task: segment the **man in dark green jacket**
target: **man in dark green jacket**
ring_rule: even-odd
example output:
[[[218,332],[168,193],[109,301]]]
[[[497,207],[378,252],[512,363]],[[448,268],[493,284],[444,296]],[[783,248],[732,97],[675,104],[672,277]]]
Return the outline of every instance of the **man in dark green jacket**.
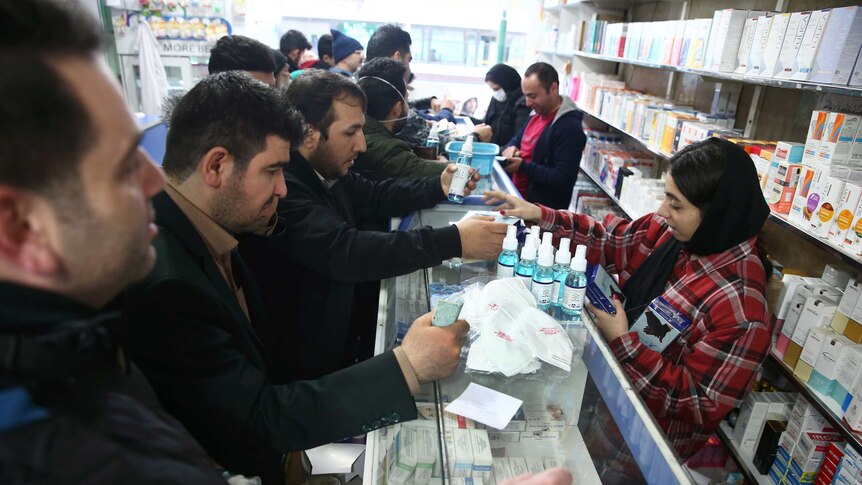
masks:
[[[366,140],[367,150],[356,158],[353,170],[370,180],[380,180],[390,178],[418,178],[441,175],[448,162],[443,156],[438,161],[426,160],[414,154],[409,144],[395,136],[404,126],[407,120],[408,105],[406,99],[407,90],[405,81],[406,67],[401,62],[388,58],[377,58],[365,64],[357,74],[358,83],[365,93],[368,100],[366,107],[366,123],[363,128]]]

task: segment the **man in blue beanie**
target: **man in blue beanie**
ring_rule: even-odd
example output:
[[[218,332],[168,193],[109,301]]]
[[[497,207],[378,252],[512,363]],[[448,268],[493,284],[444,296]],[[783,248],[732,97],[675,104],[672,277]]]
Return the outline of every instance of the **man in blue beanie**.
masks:
[[[347,77],[352,78],[361,65],[364,59],[363,52],[364,48],[357,40],[342,33],[334,29],[331,29],[332,39],[332,58],[335,64],[330,70]]]

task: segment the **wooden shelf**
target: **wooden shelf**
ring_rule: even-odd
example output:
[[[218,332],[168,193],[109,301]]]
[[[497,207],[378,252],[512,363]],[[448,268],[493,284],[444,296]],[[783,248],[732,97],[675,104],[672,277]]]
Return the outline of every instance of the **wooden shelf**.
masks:
[[[729,451],[748,481],[753,484],[764,485],[774,485],[767,475],[760,474],[753,463],[753,457],[745,453],[738,449],[731,439],[733,431],[726,421],[722,421],[719,426],[716,433]]]
[[[809,387],[807,383],[803,382],[793,374],[793,369],[786,365],[781,357],[773,348],[770,352],[770,357],[777,365],[788,380],[800,393],[804,395],[807,399],[828,422],[844,437],[846,441],[858,451],[862,453],[862,433],[857,433],[850,429],[843,421],[843,412],[838,404],[823,394]]]
[[[806,90],[851,96],[862,97],[862,87],[852,87],[832,84],[828,84],[750,76],[700,69],[693,69],[685,67],[660,64],[578,51],[574,55],[583,58],[622,63],[637,66],[693,74],[723,81],[734,81],[748,84],[798,90]]]
[[[794,221],[789,220],[787,215],[770,212],[769,220],[822,250],[840,259],[855,269],[862,270],[862,259],[843,248],[834,244],[829,240],[821,238],[813,234],[805,227],[801,227]],[[643,148],[664,159],[669,159],[672,155],[662,151],[621,128],[614,125],[596,114],[582,108],[583,112],[635,141]],[[616,197],[611,198],[619,205]],[[596,181],[596,176],[588,175]],[[624,212],[628,213],[625,208],[620,207]]]

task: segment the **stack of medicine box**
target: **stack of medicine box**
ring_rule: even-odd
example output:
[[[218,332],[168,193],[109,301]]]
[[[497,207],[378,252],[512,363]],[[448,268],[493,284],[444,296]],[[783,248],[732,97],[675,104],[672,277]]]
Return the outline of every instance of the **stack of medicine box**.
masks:
[[[769,476],[775,484],[786,483],[795,485],[800,484],[813,483],[823,461],[827,447],[832,443],[841,443],[843,439],[806,399],[803,395],[799,395],[791,412],[791,416],[786,429],[781,436],[775,462],[769,472]]]
[[[776,344],[776,351],[791,369],[796,369],[811,328],[830,326],[845,288],[850,278],[849,274],[828,264],[821,278],[817,279],[786,275],[784,279],[785,284],[778,298],[776,315],[779,321],[780,329]],[[818,349],[815,355],[807,354],[806,364],[812,367],[816,362],[816,356],[820,354]],[[805,371],[803,366],[802,373],[806,382],[810,376],[811,370]]]
[[[859,485],[862,481],[862,455],[854,447],[847,445],[843,451],[843,455],[840,460],[836,469],[834,477],[831,483],[843,485]]]
[[[824,460],[818,473],[815,480],[815,485],[829,485],[833,483],[837,474],[840,464],[840,463],[844,456],[844,448],[841,444],[831,443],[827,448]]]
[[[736,444],[738,449],[749,455],[753,455],[758,446],[765,424],[767,420],[789,421],[790,413],[796,399],[796,393],[770,392],[751,392],[746,397],[741,407],[732,436],[732,441]]]

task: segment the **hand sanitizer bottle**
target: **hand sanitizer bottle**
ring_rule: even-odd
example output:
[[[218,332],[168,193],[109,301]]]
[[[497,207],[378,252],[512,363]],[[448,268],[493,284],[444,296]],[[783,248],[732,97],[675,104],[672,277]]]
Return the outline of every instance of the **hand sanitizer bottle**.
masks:
[[[554,282],[552,294],[552,306],[560,306],[562,299],[565,286],[565,282],[570,272],[571,253],[570,252],[570,238],[561,238],[560,245],[555,257],[555,263],[553,268],[554,274]]]
[[[554,281],[553,262],[553,256],[552,247],[543,244],[539,253],[538,264],[532,278],[532,285],[531,290],[537,302],[539,310],[547,310],[552,302],[553,285]]]
[[[587,282],[586,271],[587,264],[586,259],[586,246],[582,245],[577,245],[575,256],[571,263],[571,271],[566,280],[561,307],[564,314],[572,320],[579,321],[583,308],[583,304]]]
[[[518,256],[517,252],[518,246],[518,242],[516,236],[517,229],[514,225],[510,225],[507,229],[507,234],[503,242],[503,249],[498,258],[497,263],[497,269],[496,278],[506,278],[513,277],[515,273],[515,266],[518,262]]]
[[[537,250],[531,238],[524,246],[521,251],[521,258],[515,268],[515,275],[522,279],[528,289],[531,287],[533,274],[536,267],[536,256]]]
[[[463,145],[456,163],[457,169],[451,181],[448,196],[449,200],[456,203],[463,203],[464,199],[464,190],[471,176],[472,169],[471,165],[472,161],[473,139],[473,135],[469,135]]]
[[[435,148],[435,156],[437,155],[439,147],[439,127],[436,123],[431,129],[428,137],[426,141],[426,147]]]

